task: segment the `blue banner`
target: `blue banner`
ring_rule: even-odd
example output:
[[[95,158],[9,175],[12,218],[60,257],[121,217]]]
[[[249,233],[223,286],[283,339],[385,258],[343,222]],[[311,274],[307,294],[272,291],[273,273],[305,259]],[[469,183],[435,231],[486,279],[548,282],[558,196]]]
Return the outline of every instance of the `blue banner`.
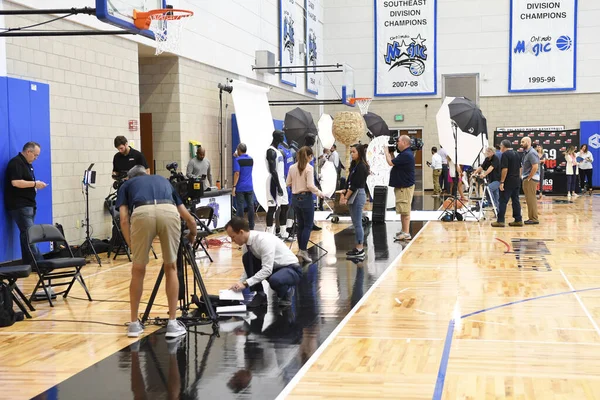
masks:
[[[580,145],[587,144],[590,152],[592,153],[594,159],[593,164],[593,168],[594,172],[592,180],[592,187],[600,187],[600,121],[580,121]]]

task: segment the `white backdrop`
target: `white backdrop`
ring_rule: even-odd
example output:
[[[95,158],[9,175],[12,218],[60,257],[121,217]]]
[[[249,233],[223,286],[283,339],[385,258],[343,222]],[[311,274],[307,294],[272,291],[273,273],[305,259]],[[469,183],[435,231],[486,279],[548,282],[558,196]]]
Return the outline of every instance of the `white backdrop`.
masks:
[[[472,165],[477,158],[482,156],[485,149],[488,145],[488,139],[484,135],[474,136],[464,132],[457,128],[457,139],[455,142],[448,105],[455,97],[446,97],[441,107],[436,116],[437,127],[438,129],[439,142],[446,151],[452,160],[455,161],[455,143],[457,143],[458,157],[458,163],[464,165]]]
[[[375,0],[375,96],[395,96],[433,94],[437,93],[436,82],[436,14],[437,0],[391,1]]]
[[[255,195],[258,202],[266,211],[268,207],[267,200],[267,181],[270,176],[267,169],[266,160],[266,152],[272,140],[272,135],[274,128],[272,116],[267,97],[268,89],[240,81],[234,80],[232,96],[234,104],[239,132],[240,141],[247,145],[247,154],[253,158],[254,162],[252,175]]]
[[[576,12],[577,0],[562,0],[558,2],[543,3],[526,0],[511,0],[511,16],[510,49],[509,90],[513,92],[530,91],[575,90],[576,39],[575,34],[577,17]],[[559,8],[533,8],[542,5],[553,5]]]
[[[290,66],[294,66],[298,64],[298,35],[295,33],[300,31],[299,27],[302,23],[302,17],[296,11],[295,0],[280,0],[280,19],[279,23],[280,35],[280,61],[282,67]],[[297,74],[291,74],[281,73],[281,82],[292,86],[296,86],[296,78]]]

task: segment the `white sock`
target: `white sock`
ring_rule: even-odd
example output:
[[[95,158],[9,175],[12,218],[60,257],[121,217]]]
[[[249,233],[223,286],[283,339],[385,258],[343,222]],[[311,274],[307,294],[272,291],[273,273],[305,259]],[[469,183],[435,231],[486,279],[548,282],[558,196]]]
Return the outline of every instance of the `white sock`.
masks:
[[[177,320],[175,319],[169,319],[168,323],[174,325],[172,324],[176,324]]]

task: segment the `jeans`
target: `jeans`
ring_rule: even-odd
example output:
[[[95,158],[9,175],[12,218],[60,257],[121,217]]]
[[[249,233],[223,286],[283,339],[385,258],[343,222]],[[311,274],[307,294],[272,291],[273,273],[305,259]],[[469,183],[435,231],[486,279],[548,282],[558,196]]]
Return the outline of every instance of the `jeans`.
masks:
[[[248,192],[242,192],[236,191],[236,206],[237,204],[236,212],[236,216],[243,218],[244,214],[244,204],[248,205],[247,206],[248,212],[248,217],[249,227],[252,231],[255,225],[254,220],[254,195],[252,191]]]
[[[314,222],[314,206],[313,204],[312,193],[308,192],[303,192],[305,193],[294,194],[292,198],[292,203],[296,218],[298,241],[299,250],[306,250]]]
[[[586,179],[587,177],[587,181],[588,189],[591,190],[592,188],[593,169],[589,168],[591,169],[580,169],[580,177],[581,189],[583,190],[585,189]]]
[[[573,192],[574,193],[576,191],[577,175],[573,174],[571,175],[567,175],[567,192],[569,193]],[[576,166],[575,168],[574,166],[574,172],[575,170]]]
[[[349,205],[350,212],[351,218],[355,231],[356,243],[360,245],[364,243],[364,232],[362,224],[362,214],[364,206],[366,202],[366,194],[364,189],[358,189],[355,197],[353,203]]]
[[[499,207],[499,199],[500,193],[499,189],[500,183],[499,181],[494,181],[489,184],[488,187],[492,196],[492,200],[495,207],[497,210]]]
[[[290,264],[292,265],[277,268],[276,271],[274,268],[272,275],[266,279],[272,289],[276,292],[278,297],[281,298],[285,296],[291,287],[295,287],[300,281],[302,274],[302,270],[299,264]],[[251,252],[248,252],[243,255],[242,260],[245,272],[248,278],[254,276],[262,267],[261,260],[255,257]],[[263,293],[264,291],[261,281],[251,287],[250,289],[259,293]]]
[[[33,255],[36,260],[42,260],[43,258],[36,244],[28,245],[27,232],[28,228],[34,225],[34,221],[36,213],[36,207],[24,207],[22,208],[8,211],[14,221],[17,225],[20,232],[20,241],[23,263],[26,264],[31,264],[32,262],[28,248],[29,246]]]
[[[497,219],[498,222],[503,223],[505,222],[505,215],[507,207],[508,201],[512,200],[513,217],[516,223],[522,221],[521,209],[520,202],[519,198],[520,186],[510,189],[505,187],[504,191],[500,191],[499,207]]]

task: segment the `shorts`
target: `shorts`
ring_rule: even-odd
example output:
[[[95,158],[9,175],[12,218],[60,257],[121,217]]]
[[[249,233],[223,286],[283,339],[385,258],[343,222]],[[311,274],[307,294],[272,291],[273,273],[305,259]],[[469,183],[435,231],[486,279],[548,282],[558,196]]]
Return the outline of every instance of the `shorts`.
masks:
[[[413,184],[411,187],[401,188],[394,188],[394,192],[396,201],[395,206],[397,214],[410,216],[412,202],[414,191],[415,186]]]
[[[181,230],[181,225],[179,213],[176,207],[172,204],[158,204],[135,207],[131,217],[131,231],[130,229],[131,243],[132,261],[137,264],[148,264],[149,260],[149,254],[154,238],[158,235],[160,240],[163,262],[166,263],[174,263],[176,260],[180,242]]]

